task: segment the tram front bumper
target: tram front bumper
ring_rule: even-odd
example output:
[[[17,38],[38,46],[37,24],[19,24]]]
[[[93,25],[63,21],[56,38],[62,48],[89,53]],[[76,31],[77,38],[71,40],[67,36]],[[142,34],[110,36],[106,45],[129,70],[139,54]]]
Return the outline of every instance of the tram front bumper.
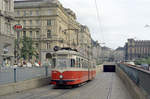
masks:
[[[69,82],[74,82],[74,80],[63,80],[59,79],[61,80],[51,80],[51,83],[55,85],[68,85]]]

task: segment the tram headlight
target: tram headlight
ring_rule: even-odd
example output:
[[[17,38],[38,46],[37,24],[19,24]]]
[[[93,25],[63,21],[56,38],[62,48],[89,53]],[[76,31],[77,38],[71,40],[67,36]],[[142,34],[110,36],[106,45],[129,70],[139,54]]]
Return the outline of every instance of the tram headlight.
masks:
[[[61,79],[64,77],[61,75],[58,77]]]

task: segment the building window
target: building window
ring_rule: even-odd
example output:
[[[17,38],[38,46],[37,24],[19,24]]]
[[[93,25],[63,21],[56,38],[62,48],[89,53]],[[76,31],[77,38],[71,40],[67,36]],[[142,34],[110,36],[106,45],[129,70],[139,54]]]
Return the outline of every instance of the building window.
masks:
[[[5,11],[9,11],[10,9],[9,1],[7,0],[5,0],[4,3]]]
[[[35,44],[36,46],[37,49],[39,46],[39,44],[38,43]]]
[[[32,24],[32,20],[30,20],[30,27]]]
[[[9,48],[8,47],[10,46],[6,45],[3,47],[4,54],[7,54],[9,52]]]
[[[40,37],[39,32],[40,31],[36,31],[36,37],[39,38]]]
[[[75,59],[71,59],[71,67],[75,67]]]
[[[51,48],[50,43],[47,43],[47,49],[50,49]]]
[[[51,10],[49,8],[48,13],[49,16],[51,14]]]
[[[12,34],[14,32],[11,32],[11,24],[8,24],[8,25],[7,29],[9,34]]]
[[[32,11],[30,11],[30,16],[32,16]]]
[[[20,15],[20,11],[18,9],[17,14],[19,17]]]
[[[40,11],[36,10],[36,15],[39,16],[39,12]]]
[[[26,31],[23,31],[23,37],[26,37]]]
[[[47,38],[51,38],[51,30],[48,30],[47,33]]]
[[[59,32],[60,34],[62,29],[60,25],[59,30]]]
[[[26,20],[23,20],[23,23],[25,27],[26,25]]]
[[[38,20],[36,20],[36,24],[39,25],[40,23],[40,21]]]
[[[47,26],[51,26],[51,20],[47,20]]]
[[[24,11],[24,16],[26,16],[26,11]]]
[[[8,34],[8,30],[7,32],[8,28],[7,30],[7,24],[6,22],[4,28],[6,31],[4,33]]]
[[[11,24],[10,24],[6,22],[4,27],[5,31],[6,29],[5,34],[11,34]]]
[[[30,37],[32,37],[32,31],[30,31]]]

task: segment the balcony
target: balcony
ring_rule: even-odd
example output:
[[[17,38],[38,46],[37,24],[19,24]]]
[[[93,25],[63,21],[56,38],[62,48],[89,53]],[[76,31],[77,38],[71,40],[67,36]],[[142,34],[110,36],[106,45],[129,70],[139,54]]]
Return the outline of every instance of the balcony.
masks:
[[[31,26],[24,26],[23,30],[24,29],[40,29],[42,27],[39,25],[33,25]]]
[[[41,37],[37,38],[39,37],[31,38],[35,41],[58,41],[63,43],[63,39],[61,38],[56,37],[58,36],[53,36],[50,38]]]

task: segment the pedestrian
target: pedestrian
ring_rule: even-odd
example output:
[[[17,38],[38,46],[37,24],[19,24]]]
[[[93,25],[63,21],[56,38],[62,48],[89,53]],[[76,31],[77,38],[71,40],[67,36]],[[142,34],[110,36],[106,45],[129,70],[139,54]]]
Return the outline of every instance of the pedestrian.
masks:
[[[39,66],[41,67],[41,63],[42,62],[38,61]]]
[[[50,67],[51,65],[49,61],[47,59],[43,64],[44,67]]]
[[[26,67],[27,66],[25,61],[23,61],[23,67]]]
[[[30,61],[27,62],[27,67],[32,67],[32,65]]]
[[[2,67],[5,67],[6,65],[6,60],[4,58],[2,62]]]
[[[34,64],[37,68],[38,67],[40,66],[38,62],[36,60]]]

